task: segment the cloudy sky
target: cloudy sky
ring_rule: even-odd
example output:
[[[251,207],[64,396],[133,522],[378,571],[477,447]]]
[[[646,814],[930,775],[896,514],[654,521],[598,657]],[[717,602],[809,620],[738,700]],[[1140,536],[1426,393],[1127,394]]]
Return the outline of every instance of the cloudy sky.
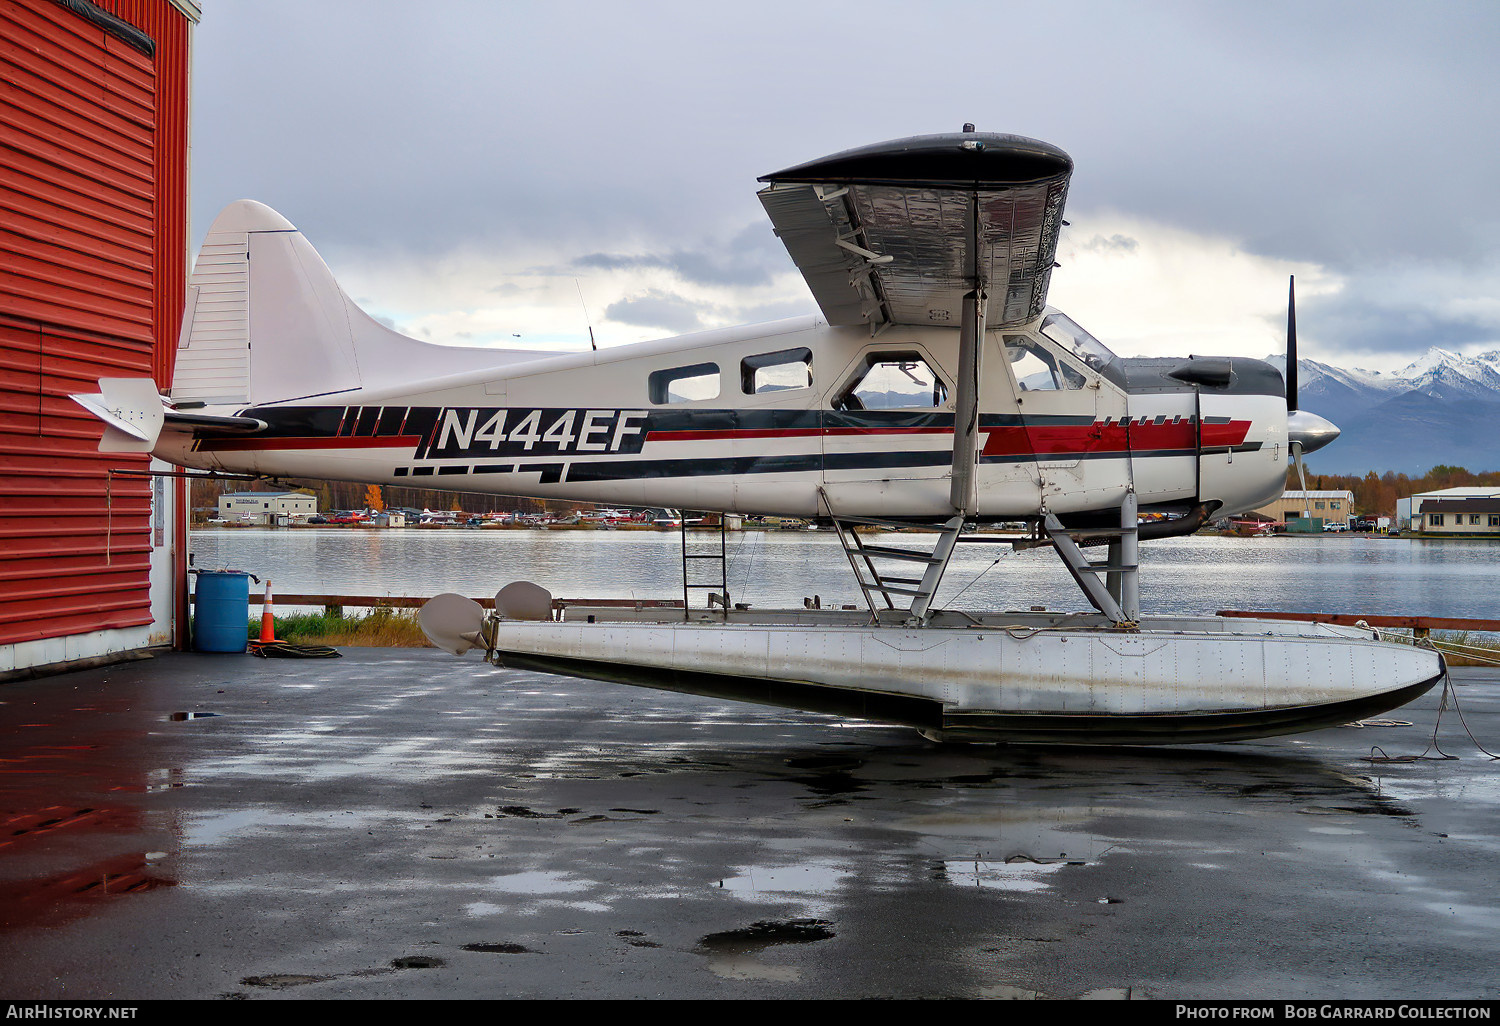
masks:
[[[1048,140],[1069,152],[1077,163],[1050,300],[1122,354],[1218,353],[1263,356],[1283,348],[1287,275],[1297,274],[1299,335],[1306,357],[1395,370],[1433,345],[1472,354],[1500,345],[1500,3],[1357,2],[939,2],[703,3],[205,0],[194,43],[192,214],[195,246],[222,205],[244,197],[269,203],[300,227],[362,307],[417,337],[453,344],[586,345],[589,320],[602,346],[817,311],[755,198],[757,176],[855,145],[976,126]]]

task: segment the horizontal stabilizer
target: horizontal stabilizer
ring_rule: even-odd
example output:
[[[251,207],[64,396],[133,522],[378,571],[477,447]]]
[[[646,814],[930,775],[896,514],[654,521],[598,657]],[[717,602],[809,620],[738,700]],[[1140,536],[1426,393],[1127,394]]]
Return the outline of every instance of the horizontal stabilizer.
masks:
[[[165,420],[163,404],[154,381],[148,378],[104,378],[99,381],[100,394],[74,394],[69,397],[105,423],[106,427],[99,446],[100,452],[149,452],[154,450]]]

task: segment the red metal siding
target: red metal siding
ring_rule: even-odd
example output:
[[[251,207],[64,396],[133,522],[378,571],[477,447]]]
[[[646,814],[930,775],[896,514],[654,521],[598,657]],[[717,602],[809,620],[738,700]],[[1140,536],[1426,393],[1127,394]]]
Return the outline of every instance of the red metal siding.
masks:
[[[100,376],[148,376],[168,381],[185,287],[186,239],[187,19],[164,0],[120,0],[95,4],[141,29],[157,43],[151,58],[66,8],[45,0],[0,0],[0,258],[0,633],[0,644],[149,624],[150,487],[145,479],[111,478],[109,469],[146,469],[147,456],[96,452],[102,425],[67,398],[73,392],[95,392]]]
[[[94,0],[95,5],[140,29],[155,41],[156,111],[153,160],[156,174],[155,237],[154,255],[157,269],[153,323],[157,343],[152,376],[164,387],[171,379],[188,280],[188,172],[190,21],[167,0]]]

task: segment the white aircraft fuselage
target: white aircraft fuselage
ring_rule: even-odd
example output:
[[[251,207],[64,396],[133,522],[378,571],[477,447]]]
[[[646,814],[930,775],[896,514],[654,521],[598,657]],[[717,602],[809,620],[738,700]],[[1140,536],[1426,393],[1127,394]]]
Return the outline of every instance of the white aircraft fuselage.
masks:
[[[155,452],[182,467],[280,477],[322,478],[603,503],[802,516],[831,514],[926,518],[948,516],[959,334],[955,328],[893,328],[879,335],[801,318],[580,353],[552,355],[410,383],[254,406],[204,407],[201,412],[258,419],[267,427],[250,435],[181,430],[169,419]],[[1275,371],[1255,361],[1233,361],[1240,374],[1269,387],[1219,393],[1154,376],[1138,388],[1127,361],[1090,359],[1055,339],[1051,312],[1027,327],[986,332],[979,397],[976,517],[1004,519],[1118,508],[1130,489],[1143,509],[1211,502],[1223,513],[1252,509],[1280,493],[1287,468],[1287,414]],[[1025,380],[1016,376],[1024,366],[1039,368]]]

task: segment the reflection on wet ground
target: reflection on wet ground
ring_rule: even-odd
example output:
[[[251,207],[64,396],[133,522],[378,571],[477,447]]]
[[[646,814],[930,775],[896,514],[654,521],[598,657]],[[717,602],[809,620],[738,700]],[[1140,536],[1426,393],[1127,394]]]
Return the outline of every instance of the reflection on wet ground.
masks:
[[[696,996],[1225,997],[1452,996],[1470,993],[1500,952],[1497,900],[1486,881],[1500,849],[1500,770],[1478,759],[1379,766],[1363,760],[1372,744],[1417,753],[1433,727],[1435,694],[1388,723],[1244,745],[1153,750],[938,746],[905,729],[483,667],[435,653],[351,651],[336,669],[187,655],[10,687],[1,696],[0,960],[22,995],[261,996],[290,988],[305,996]],[[1500,676],[1470,673],[1461,689],[1468,726],[1482,735],[1500,725]],[[100,955],[124,940],[149,967],[141,973]]]

